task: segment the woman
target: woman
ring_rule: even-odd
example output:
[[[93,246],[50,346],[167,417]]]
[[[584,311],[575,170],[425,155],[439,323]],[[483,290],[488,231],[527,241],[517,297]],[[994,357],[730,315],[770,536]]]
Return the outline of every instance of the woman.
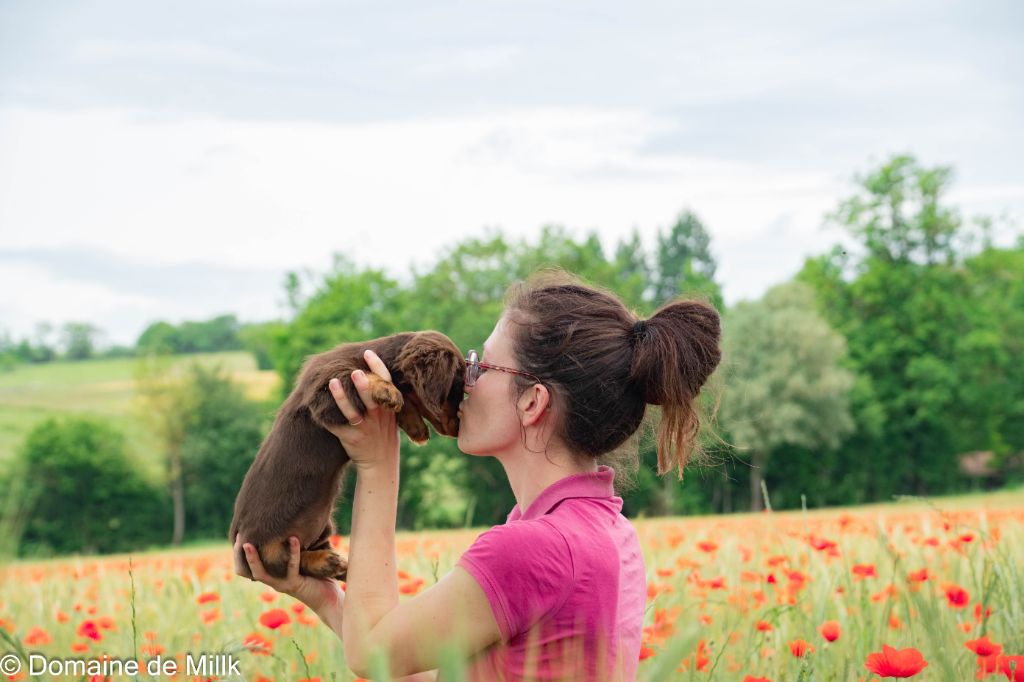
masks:
[[[690,300],[666,305],[649,320],[638,320],[614,295],[582,284],[563,273],[544,273],[508,289],[504,312],[483,347],[483,359],[470,352],[458,445],[467,454],[496,457],[503,466],[517,502],[506,522],[483,533],[438,584],[399,604],[394,550],[400,446],[393,412],[374,407],[365,375],[357,371],[352,378],[369,410],[361,417],[337,387],[331,389],[350,424],[335,431],[357,468],[346,593],[336,583],[298,575],[298,540],[292,539],[292,564],[285,580],[267,576],[252,545],[242,545],[255,578],[306,603],[342,638],[349,667],[366,677],[375,655],[383,658],[394,677],[433,670],[452,649],[470,659],[468,679],[634,679],[637,670],[646,593],[644,565],[636,533],[621,513],[622,500],[613,493],[614,470],[596,461],[622,445],[640,427],[648,403],[661,406],[658,452],[659,473],[683,468],[694,446],[700,425],[696,403],[701,387],[719,363],[719,316],[712,306]],[[368,351],[367,364],[380,377],[390,378],[380,359]]]

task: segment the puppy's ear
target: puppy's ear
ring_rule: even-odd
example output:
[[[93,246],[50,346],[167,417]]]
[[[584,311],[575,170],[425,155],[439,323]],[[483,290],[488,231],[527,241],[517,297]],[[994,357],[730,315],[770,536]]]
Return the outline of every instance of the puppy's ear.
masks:
[[[426,410],[435,416],[441,414],[454,380],[461,370],[462,359],[454,347],[450,348],[426,335],[412,337],[402,349],[397,359],[398,366],[414,390]]]

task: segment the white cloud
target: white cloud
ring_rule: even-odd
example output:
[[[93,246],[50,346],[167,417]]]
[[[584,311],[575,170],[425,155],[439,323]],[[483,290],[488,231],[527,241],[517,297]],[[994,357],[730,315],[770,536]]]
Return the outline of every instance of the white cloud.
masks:
[[[106,332],[112,339],[126,342],[137,335],[140,318],[144,319],[160,308],[161,303],[158,299],[129,292],[117,291],[89,281],[63,279],[44,269],[30,264],[4,263],[0,273],[0,305],[3,321],[0,333],[7,331],[16,339],[30,336],[37,322],[49,322],[57,326],[68,321],[90,322]],[[117,322],[126,317],[133,318],[130,330],[126,329]]]
[[[694,208],[711,231],[727,301],[756,296],[798,269],[805,255],[823,252],[839,235],[821,230],[822,218],[848,190],[849,169],[781,170],[774,165],[640,151],[646,141],[675,124],[639,110],[610,111],[543,109],[484,115],[359,124],[237,122],[213,118],[141,119],[119,110],[63,111],[5,108],[0,115],[0,250],[85,248],[111,252],[141,264],[209,263],[227,267],[268,269],[327,268],[335,251],[403,276],[411,263],[428,264],[442,247],[494,225],[526,237],[552,221],[579,230],[597,229],[608,246],[636,225],[648,241],[684,207]],[[44,319],[104,317],[111,309],[132,310],[131,320],[167,318],[166,311],[206,310],[196,299],[146,298],[41,279],[36,272],[22,289],[33,303],[13,308],[15,315]],[[1024,205],[1019,183],[964,189],[965,208],[1000,197]],[[277,300],[243,303],[252,317],[276,317]],[[4,273],[0,286],[14,286],[26,273]]]
[[[134,64],[142,63],[160,63],[178,66],[193,66],[223,69],[280,73],[281,69],[266,62],[219,46],[194,42],[157,41],[135,42],[108,40],[89,39],[78,42],[73,48],[72,56],[75,60],[84,63],[123,62]]]
[[[0,113],[0,144],[12,151],[0,161],[0,247],[62,247],[70,244],[91,245],[158,262],[201,261],[254,266],[323,266],[335,249],[398,270],[416,258],[431,257],[441,246],[490,224],[528,235],[548,221],[619,236],[635,225],[648,232],[668,222],[686,204],[701,212],[717,238],[725,241],[752,234],[787,210],[812,221],[834,196],[836,184],[822,173],[780,173],[746,164],[698,158],[640,155],[635,149],[666,123],[639,112],[527,111],[497,116],[356,125],[234,123],[220,120],[142,121],[118,111],[52,112],[7,109]]]

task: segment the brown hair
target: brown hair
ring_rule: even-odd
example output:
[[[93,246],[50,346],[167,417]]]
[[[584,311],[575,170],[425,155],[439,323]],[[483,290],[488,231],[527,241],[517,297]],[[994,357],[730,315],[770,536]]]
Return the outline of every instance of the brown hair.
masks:
[[[686,299],[665,304],[648,320],[639,319],[611,292],[583,283],[565,271],[540,271],[525,281],[512,284],[505,294],[505,308],[518,367],[539,377],[550,388],[562,416],[555,433],[572,450],[595,458],[615,450],[634,434],[643,422],[647,404],[661,406],[661,420],[657,436],[658,474],[677,468],[680,479],[690,455],[699,447],[697,440],[702,421],[697,403],[701,388],[720,362],[720,321],[718,311],[708,303]],[[515,375],[515,383],[521,392],[531,384],[530,380]]]

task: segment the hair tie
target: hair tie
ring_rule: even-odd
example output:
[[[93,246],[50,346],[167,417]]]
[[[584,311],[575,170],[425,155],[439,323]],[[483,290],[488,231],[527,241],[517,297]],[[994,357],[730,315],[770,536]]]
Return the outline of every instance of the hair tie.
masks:
[[[644,336],[646,332],[647,328],[647,321],[643,320],[638,320],[633,327],[632,333],[635,338],[640,338]]]

